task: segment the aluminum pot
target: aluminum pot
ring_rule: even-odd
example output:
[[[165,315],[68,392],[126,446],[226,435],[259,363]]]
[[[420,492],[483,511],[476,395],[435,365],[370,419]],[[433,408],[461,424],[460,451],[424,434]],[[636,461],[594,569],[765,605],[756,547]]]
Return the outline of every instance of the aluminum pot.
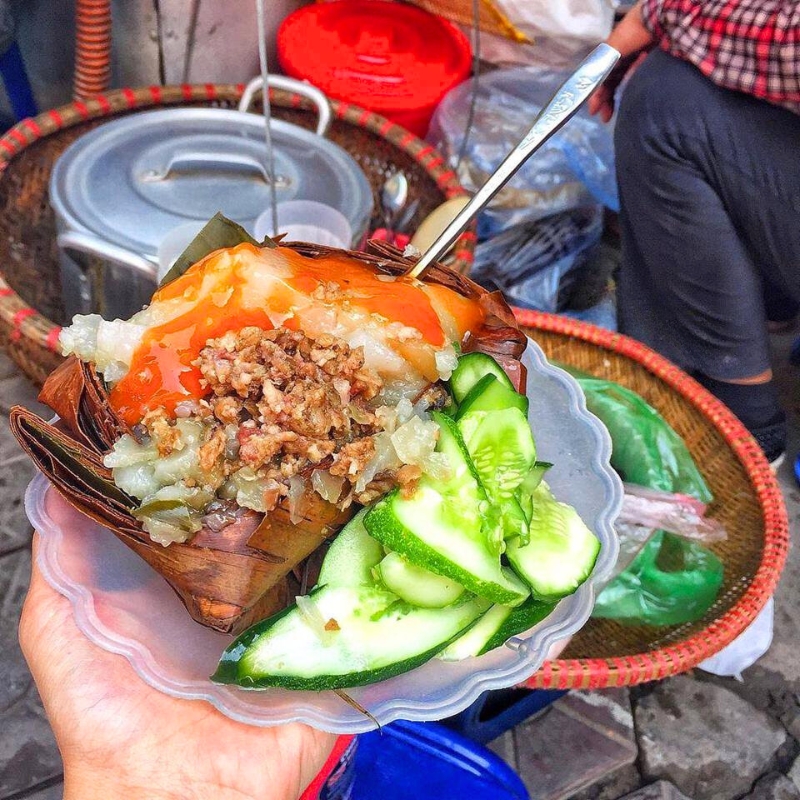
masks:
[[[98,127],[76,140],[57,160],[50,179],[50,201],[56,216],[63,295],[66,315],[98,313],[108,319],[128,317],[148,303],[157,282],[159,245],[178,228],[199,227],[219,211],[252,232],[255,219],[270,206],[271,191],[264,155],[264,117],[246,112],[262,81],[258,77],[248,84],[237,110],[194,107],[156,110],[127,115]],[[326,96],[306,83],[271,75],[269,85],[308,97],[315,105],[319,116],[315,133],[274,118],[270,127],[274,149],[276,193],[278,202],[294,199],[318,200],[340,210],[349,220],[355,245],[365,235],[373,207],[373,195],[365,174],[347,151],[325,138],[332,116]]]

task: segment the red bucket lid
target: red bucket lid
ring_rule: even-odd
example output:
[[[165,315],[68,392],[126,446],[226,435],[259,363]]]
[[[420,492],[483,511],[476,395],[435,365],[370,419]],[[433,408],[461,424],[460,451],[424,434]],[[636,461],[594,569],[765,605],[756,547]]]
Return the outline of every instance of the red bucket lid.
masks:
[[[284,71],[290,76],[308,80],[332,98],[344,100],[377,111],[400,111],[432,107],[453,87],[468,77],[471,64],[471,52],[468,40],[456,27],[434,15],[412,6],[381,0],[340,0],[303,7],[287,17],[279,28],[277,40],[279,60]]]

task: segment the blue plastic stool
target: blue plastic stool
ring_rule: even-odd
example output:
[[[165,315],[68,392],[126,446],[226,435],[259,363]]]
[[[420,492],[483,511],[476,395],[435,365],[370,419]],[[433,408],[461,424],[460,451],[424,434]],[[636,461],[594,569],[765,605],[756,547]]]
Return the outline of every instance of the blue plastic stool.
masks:
[[[484,692],[469,708],[459,714],[443,721],[444,725],[455,730],[474,741],[482,743],[490,742],[534,714],[542,710],[567,693],[563,690],[532,690],[520,688]]]
[[[354,779],[349,796],[351,800],[447,800],[451,798],[467,798],[471,800],[529,800],[529,795],[519,776],[504,762],[489,750],[436,723],[419,723],[400,721],[373,732],[359,736],[354,762]],[[347,793],[335,797],[348,797]]]

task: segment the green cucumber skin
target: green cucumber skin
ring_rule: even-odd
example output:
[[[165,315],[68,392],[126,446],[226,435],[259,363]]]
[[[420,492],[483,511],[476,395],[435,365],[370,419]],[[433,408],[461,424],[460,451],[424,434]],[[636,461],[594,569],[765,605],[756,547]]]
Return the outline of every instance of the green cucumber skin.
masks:
[[[467,394],[461,403],[455,416],[456,422],[471,413],[496,411],[511,408],[518,408],[527,419],[529,402],[527,397],[504,385],[492,374],[483,377]]]
[[[296,605],[291,605],[246,629],[227,647],[220,658],[216,671],[211,677],[212,682],[223,684],[239,684],[241,679],[239,673],[239,663],[241,658],[249,649],[255,641],[281,619],[296,609]],[[322,586],[311,591],[309,596],[312,597],[321,590]]]
[[[532,597],[514,609],[480,651],[479,656],[505,644],[508,639],[528,630],[551,614],[557,604],[543,602]]]
[[[402,554],[412,562],[421,565],[433,572],[450,578],[459,583],[472,593],[498,604],[514,606],[524,602],[527,596],[523,583],[519,581],[521,591],[517,593],[503,589],[500,585],[483,580],[462,569],[425,542],[404,526],[400,524],[391,508],[391,502],[396,496],[396,492],[384,498],[371,508],[366,518],[365,523],[371,535],[393,550]]]
[[[234,685],[247,689],[279,688],[317,691],[347,688],[369,684],[390,678],[420,666],[431,659],[445,647],[462,635],[483,616],[490,606],[489,602],[473,598],[453,604],[451,609],[464,608],[463,619],[451,636],[424,651],[381,667],[353,672],[309,676],[285,675],[252,675],[244,668],[244,660],[252,647],[257,647],[260,639],[288,614],[296,611],[296,606],[292,606],[254,625],[238,637],[224,652],[217,669],[211,679],[214,683]],[[412,617],[415,611],[411,610],[407,616],[411,618],[409,628],[413,631],[413,625],[420,623]],[[310,598],[325,591],[327,587],[322,587],[311,592]],[[388,597],[392,593],[380,592]],[[313,659],[313,652],[308,656]]]
[[[456,401],[460,403],[472,388],[479,380],[487,375],[492,375],[499,381],[513,391],[513,384],[499,364],[492,358],[486,354],[478,352],[473,352],[460,357],[457,366],[450,379],[450,389]]]

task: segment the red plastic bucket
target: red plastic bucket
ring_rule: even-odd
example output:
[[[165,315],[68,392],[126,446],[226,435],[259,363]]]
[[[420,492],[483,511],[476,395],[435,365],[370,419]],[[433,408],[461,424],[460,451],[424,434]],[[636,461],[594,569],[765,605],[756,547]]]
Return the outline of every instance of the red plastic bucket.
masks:
[[[470,75],[471,51],[468,39],[449,22],[413,6],[380,0],[340,0],[336,2],[308,5],[291,14],[280,26],[277,38],[278,57],[285,74],[309,81],[331,97],[358,105],[385,116],[419,136],[424,136],[436,106],[448,91]]]

